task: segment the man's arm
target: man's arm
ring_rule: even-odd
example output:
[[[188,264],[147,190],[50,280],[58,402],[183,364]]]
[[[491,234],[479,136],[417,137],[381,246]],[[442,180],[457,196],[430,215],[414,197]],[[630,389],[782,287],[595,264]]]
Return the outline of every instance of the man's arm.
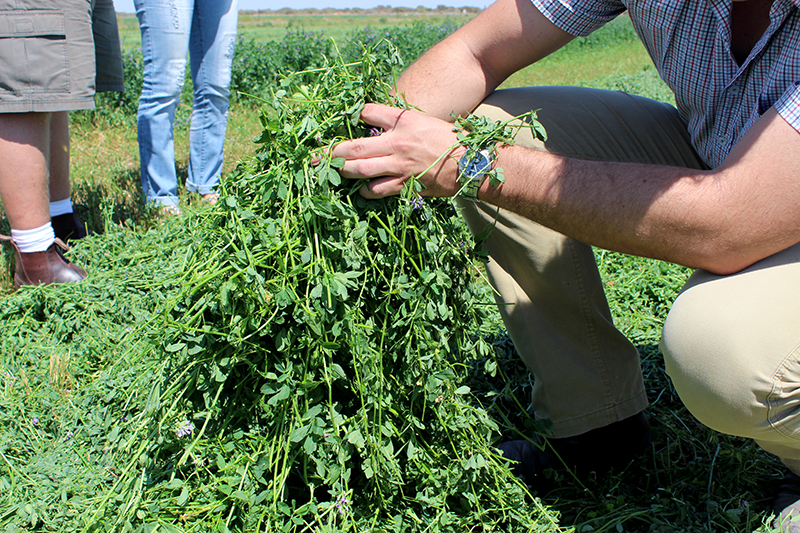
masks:
[[[421,118],[410,128],[394,128],[410,122],[397,120],[398,110],[368,104],[362,115],[362,120],[388,131],[395,130],[393,134],[341,143],[333,151],[334,156],[348,159],[342,173],[346,178],[377,178],[361,193],[370,198],[398,194],[413,171],[416,175],[435,161],[441,159],[430,174],[446,175],[457,167],[455,161],[464,151],[463,147],[455,150],[448,157],[442,158],[457,142],[451,126],[442,121],[453,121],[452,114],[464,116],[473,110],[511,74],[562,47],[574,38],[554,25],[535,8],[530,0],[497,0],[474,19],[433,47],[408,68],[398,80],[396,91],[410,104],[424,111],[424,116],[412,111],[404,116]],[[444,190],[430,189],[425,196],[442,196],[448,193]]]
[[[518,146],[501,146],[496,164],[505,170],[505,183],[493,188],[486,179],[478,191],[479,199],[507,209],[588,244],[635,255],[661,259],[722,274],[731,274],[800,241],[800,180],[797,163],[800,152],[800,135],[772,109],[765,113],[734,148],[720,167],[710,171],[664,166],[577,160]],[[459,148],[442,158],[456,142],[451,124],[421,113],[368,104],[361,116],[366,122],[386,129],[380,137],[343,142],[334,149],[333,156],[347,159],[341,174],[351,178],[375,178],[360,191],[365,197],[376,198],[400,193],[403,184],[414,174],[425,186],[422,196],[452,196],[458,191],[456,159],[465,149]]]
[[[768,111],[737,144],[720,167],[709,171],[663,166],[576,160],[514,146],[500,148],[497,165],[505,170],[506,182],[495,188],[484,182],[477,195],[480,199],[518,213],[578,240],[597,246],[630,254],[661,259],[722,274],[731,274],[800,241],[800,177],[797,164],[800,153],[800,134],[781,118],[773,108]]]
[[[529,0],[497,0],[477,17],[432,48],[406,70],[397,83],[397,91],[409,103],[425,111],[430,115],[446,120],[452,120],[449,114],[466,115],[511,74],[551,53],[569,42],[573,37],[557,27],[544,17]]]
[[[478,194],[480,199],[508,209],[583,242],[616,251],[675,262],[721,274],[731,274],[800,241],[800,178],[797,170],[800,134],[771,109],[750,129],[719,168],[709,171],[651,165],[582,161],[515,146],[501,147],[496,165],[505,170],[505,183],[493,189],[485,180]],[[375,178],[360,191],[365,197],[376,198],[400,193],[405,182],[415,175],[424,184],[423,196],[453,196],[458,190],[456,161],[465,149],[458,146],[451,124],[445,122],[451,111],[461,114],[472,110],[491,90],[516,69],[543,56],[569,41],[569,36],[547,21],[527,0],[499,0],[485,12],[421,58],[398,82],[399,91],[428,114],[373,105],[366,106],[361,118],[387,132],[378,137],[343,142],[334,148],[332,156],[347,159],[341,173],[348,178]]]

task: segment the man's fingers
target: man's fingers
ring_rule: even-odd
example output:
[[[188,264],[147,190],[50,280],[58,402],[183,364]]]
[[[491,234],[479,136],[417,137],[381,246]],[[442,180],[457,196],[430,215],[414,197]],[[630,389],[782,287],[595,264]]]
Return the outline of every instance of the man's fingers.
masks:
[[[401,194],[406,179],[398,177],[383,177],[372,180],[367,184],[361,187],[359,191],[362,196],[368,199],[374,199]]]
[[[429,174],[428,179],[435,180],[438,170],[429,172],[441,158],[437,147],[444,144],[443,133],[450,135],[451,126],[437,119],[429,118],[413,110],[404,110],[377,104],[366,104],[360,117],[366,124],[384,129],[383,135],[344,141],[333,147],[330,156],[346,160],[340,172],[343,177],[354,179],[370,179],[369,183],[359,190],[365,198],[379,198],[400,194],[406,181],[413,175]],[[420,134],[413,133],[420,129]]]
[[[361,113],[361,119],[366,123],[383,129],[387,131],[394,128],[401,116],[406,111],[393,107],[379,104],[367,103]]]
[[[351,140],[343,141],[334,146],[331,152],[331,156],[335,158],[342,157],[347,160],[380,157],[389,155],[389,151],[386,146],[376,138],[360,138]]]
[[[346,160],[344,166],[340,169],[340,173],[343,177],[352,179],[373,178],[387,176],[397,176],[403,174],[395,167],[397,159],[390,156],[383,156],[381,157],[373,157],[366,159],[360,159]]]

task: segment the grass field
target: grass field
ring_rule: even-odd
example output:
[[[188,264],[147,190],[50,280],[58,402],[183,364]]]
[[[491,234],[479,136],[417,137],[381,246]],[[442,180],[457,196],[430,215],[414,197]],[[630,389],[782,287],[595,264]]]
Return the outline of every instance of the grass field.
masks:
[[[434,25],[447,21],[455,22],[460,25],[472,19],[474,15],[451,10],[440,13],[428,10],[406,13],[386,13],[376,14],[369,11],[358,13],[344,14],[288,15],[274,13],[270,14],[247,12],[241,12],[239,19],[239,34],[259,40],[281,40],[289,27],[298,28],[311,32],[322,32],[327,37],[338,39],[343,37],[352,30],[365,27],[382,28],[400,26],[421,20]],[[119,14],[118,23],[123,47],[130,48],[140,46],[141,39],[137,19],[134,14]]]
[[[271,513],[311,512],[297,501],[285,501],[250,487],[267,487],[271,470],[261,464],[277,445],[264,439],[269,422],[256,416],[273,405],[262,398],[273,379],[243,354],[253,347],[240,337],[241,317],[208,307],[206,316],[223,316],[210,333],[197,325],[199,301],[242,302],[259,277],[243,268],[241,286],[219,282],[218,293],[199,295],[186,280],[208,285],[228,274],[205,275],[204,269],[226,249],[214,236],[243,232],[255,213],[226,205],[226,217],[196,204],[181,190],[186,215],[161,221],[142,206],[135,117],[90,118],[75,115],[72,124],[72,174],[76,201],[87,206],[86,218],[97,236],[76,244],[70,256],[93,273],[81,286],[29,289],[10,294],[11,256],[6,248],[0,264],[0,528],[6,531],[270,531]],[[670,264],[599,251],[596,255],[616,324],[640,349],[654,435],[653,447],[642,461],[612,475],[579,483],[564,474],[560,487],[547,494],[526,495],[521,508],[536,514],[536,526],[526,530],[542,532],[733,533],[765,532],[775,481],[783,475],[780,464],[749,441],[725,436],[703,427],[684,409],[666,374],[658,347],[661,323],[690,271]],[[572,43],[557,54],[512,76],[504,85],[579,85],[624,90],[665,101],[672,99],[626,21],[621,19],[587,40]],[[531,383],[494,311],[489,310],[480,331],[492,346],[491,355],[456,365],[463,379],[453,398],[463,402],[461,385],[470,387],[475,400],[457,405],[464,412],[486,408],[500,428],[493,439],[531,425],[526,411]],[[402,27],[410,18],[440,25],[443,15],[241,16],[241,34],[257,40],[279,40],[289,27],[341,39],[363,27]],[[360,494],[351,492],[319,504],[313,522],[287,521],[286,531],[369,531],[365,516],[382,502],[358,502]],[[241,98],[231,108],[226,146],[225,176],[256,154],[254,140],[262,134],[258,102]],[[502,525],[458,529],[440,515],[435,522],[415,524],[409,514],[399,531],[507,531]],[[184,114],[176,127],[176,163],[181,180],[188,166],[188,129]],[[209,433],[190,442],[174,439],[174,423],[209,424]],[[134,16],[120,16],[121,36],[126,49],[139,47],[138,27]],[[212,390],[228,403],[190,417],[187,404],[207,402]],[[204,330],[225,356],[204,355]],[[406,495],[407,500],[428,501],[432,509],[441,502],[430,496]],[[231,254],[225,273],[247,252]],[[253,248],[271,235],[252,236]],[[194,380],[194,397],[186,392],[191,375]],[[241,193],[240,202],[257,195],[252,191]],[[340,445],[343,449],[359,441],[354,437]],[[198,254],[198,245],[216,243]],[[438,483],[438,469],[427,472]],[[302,439],[293,431],[284,440]],[[478,498],[479,488],[463,497]]]

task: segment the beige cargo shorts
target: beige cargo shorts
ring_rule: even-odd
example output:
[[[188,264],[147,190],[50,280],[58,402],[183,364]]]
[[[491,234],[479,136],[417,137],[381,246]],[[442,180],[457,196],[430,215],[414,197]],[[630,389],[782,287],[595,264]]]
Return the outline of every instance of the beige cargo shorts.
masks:
[[[0,0],[0,113],[65,111],[94,108],[94,94],[98,91],[120,91],[124,89],[120,44],[113,0]]]

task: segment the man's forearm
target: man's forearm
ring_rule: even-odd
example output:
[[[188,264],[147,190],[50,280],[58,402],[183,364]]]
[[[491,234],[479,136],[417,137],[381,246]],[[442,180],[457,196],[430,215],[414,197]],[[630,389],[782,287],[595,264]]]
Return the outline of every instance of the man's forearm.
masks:
[[[479,190],[479,199],[517,213],[576,239],[599,247],[630,254],[664,260],[723,274],[733,273],[766,256],[792,244],[793,236],[770,235],[767,209],[768,199],[751,198],[745,183],[736,183],[728,173],[664,166],[577,160],[521,147],[500,148],[497,165],[505,170],[505,183],[492,188],[486,179]],[[759,203],[764,207],[763,215],[759,215]]]

